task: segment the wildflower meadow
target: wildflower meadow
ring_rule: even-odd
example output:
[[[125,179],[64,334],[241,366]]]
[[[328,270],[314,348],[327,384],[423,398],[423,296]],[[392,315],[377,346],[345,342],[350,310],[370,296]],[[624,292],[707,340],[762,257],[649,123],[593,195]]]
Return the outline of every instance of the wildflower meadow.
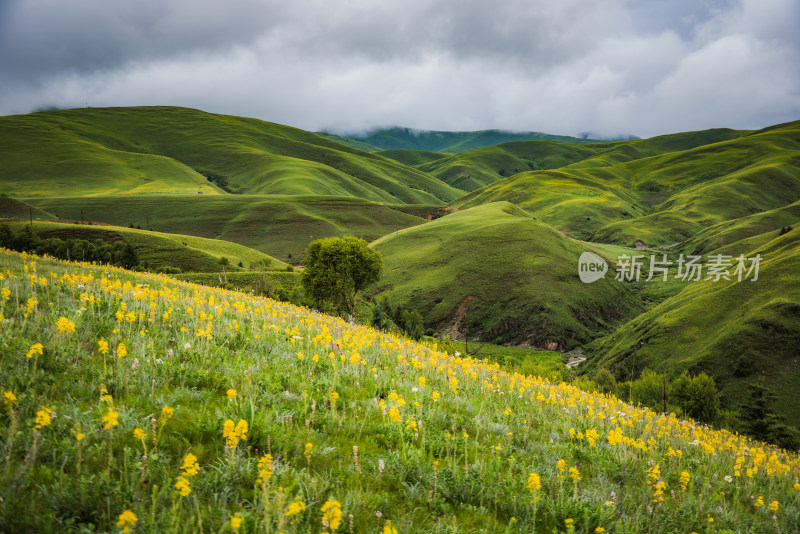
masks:
[[[3,394],[0,472],[0,532],[410,533],[547,532],[800,532],[800,461],[797,454],[737,435],[538,377],[509,373],[492,363],[445,352],[306,309],[263,298],[100,265],[68,263],[2,250],[0,256],[0,390]]]

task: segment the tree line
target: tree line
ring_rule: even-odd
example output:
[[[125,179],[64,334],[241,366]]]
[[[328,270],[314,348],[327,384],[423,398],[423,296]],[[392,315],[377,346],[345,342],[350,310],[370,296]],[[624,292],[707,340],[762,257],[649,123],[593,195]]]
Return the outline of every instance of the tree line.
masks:
[[[49,238],[40,236],[28,224],[19,231],[15,233],[8,224],[1,224],[0,229],[0,246],[16,251],[34,253],[40,255],[48,255],[58,259],[102,263],[132,269],[139,266],[139,259],[134,248],[128,243],[122,240],[114,241],[109,241],[101,239],[90,240],[74,238],[68,238],[64,239],[56,237]]]

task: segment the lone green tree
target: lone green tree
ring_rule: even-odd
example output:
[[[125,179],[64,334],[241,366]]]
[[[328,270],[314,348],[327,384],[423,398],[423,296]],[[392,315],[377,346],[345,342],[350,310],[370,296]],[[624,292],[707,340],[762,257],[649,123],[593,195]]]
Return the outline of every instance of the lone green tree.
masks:
[[[301,281],[305,294],[320,310],[334,310],[342,315],[347,314],[351,322],[355,313],[357,297],[360,291],[380,279],[384,263],[379,253],[369,248],[365,240],[353,237],[327,238],[314,241],[308,245],[305,257],[302,262],[304,269],[301,274]]]

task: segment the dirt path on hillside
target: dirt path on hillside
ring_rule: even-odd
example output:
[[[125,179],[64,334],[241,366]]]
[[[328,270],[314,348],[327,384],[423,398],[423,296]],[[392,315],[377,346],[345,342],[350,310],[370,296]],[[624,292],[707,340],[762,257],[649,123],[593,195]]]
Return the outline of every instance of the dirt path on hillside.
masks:
[[[460,303],[456,311],[453,322],[447,330],[447,333],[451,339],[460,339],[463,334],[460,331],[460,327],[461,321],[468,311],[469,303],[475,298],[474,295],[469,295]]]
[[[576,367],[587,359],[583,352],[583,348],[577,348],[565,354],[569,355],[569,359],[566,364],[566,367],[571,369]]]

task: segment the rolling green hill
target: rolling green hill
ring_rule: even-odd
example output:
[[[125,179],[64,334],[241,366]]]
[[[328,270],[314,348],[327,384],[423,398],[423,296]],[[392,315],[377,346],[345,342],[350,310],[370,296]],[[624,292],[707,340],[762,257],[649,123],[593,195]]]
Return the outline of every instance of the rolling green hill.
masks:
[[[243,194],[313,194],[354,196],[377,201],[415,203],[442,203],[455,199],[461,192],[423,173],[386,158],[342,145],[303,130],[252,119],[212,114],[190,109],[165,107],[79,109],[0,117],[0,183],[6,193],[18,196],[74,196],[152,193],[222,194],[227,191]]]
[[[587,145],[549,141],[520,141],[471,150],[417,165],[418,169],[430,173],[445,182],[460,189],[471,191],[513,175],[531,170],[554,169],[595,155],[599,149],[594,145]]]
[[[309,242],[320,237],[354,235],[372,241],[386,261],[385,278],[373,294],[423,313],[427,327],[457,336],[562,350],[590,344],[586,372],[608,365],[621,378],[633,378],[647,366],[671,373],[706,370],[719,380],[726,399],[733,402],[756,374],[766,376],[780,393],[780,408],[798,424],[800,411],[790,405],[798,336],[796,270],[797,229],[800,224],[800,121],[754,131],[717,129],[614,142],[501,132],[421,132],[397,127],[354,139],[313,133],[253,119],[210,114],[184,108],[148,107],[71,110],[0,118],[0,191],[15,198],[0,197],[0,216],[99,222],[180,234],[114,229],[116,238],[129,240],[152,269],[173,264],[185,270],[216,272],[221,255],[246,268],[269,264],[264,253],[297,264]],[[622,284],[607,280],[588,285],[576,279],[579,253],[590,248],[610,261],[631,249],[637,239],[673,254],[764,253],[763,278],[754,284]],[[81,225],[74,229],[58,226],[63,235],[111,231],[108,227]],[[240,272],[242,284],[262,284],[261,276]]]
[[[423,223],[425,219],[420,216],[404,212],[384,204],[351,197],[261,195],[119,195],[109,196],[51,198],[31,198],[30,202],[41,209],[50,210],[61,218],[78,220],[82,211],[84,220],[99,221],[120,226],[134,225],[159,231],[217,239],[240,244],[296,264],[312,240],[325,237],[351,235],[371,241],[396,230]],[[420,206],[424,213],[436,209],[430,206]]]
[[[507,201],[517,205],[546,223],[577,238],[586,239],[607,225],[625,218],[642,216],[647,213],[645,207],[638,204],[638,196],[613,179],[606,180],[585,171],[558,169],[546,171],[535,171],[518,174],[467,194],[450,205],[457,209],[464,209],[498,201]],[[633,246],[633,240],[629,240],[625,245]]]
[[[715,378],[730,409],[746,400],[745,387],[760,377],[764,377],[770,389],[777,394],[777,409],[795,426],[800,425],[800,406],[797,402],[795,389],[800,380],[800,276],[800,229],[795,229],[751,250],[740,252],[750,259],[759,253],[762,258],[757,281],[707,280],[690,283],[678,293],[590,345],[592,355],[586,363],[587,370],[606,366],[623,378],[635,376],[645,367],[665,372],[674,377],[685,369],[694,374],[704,371]]]
[[[620,143],[591,157],[553,171],[531,171],[485,186],[453,202],[452,207],[465,208],[502,200],[515,203],[546,222],[575,236],[593,241],[631,245],[638,238],[652,245],[667,245],[684,241],[713,225],[785,207],[800,199],[800,121],[750,133],[727,130],[712,130]]]
[[[567,167],[576,169],[608,166],[653,156],[686,150],[709,144],[736,138],[749,133],[725,129],[714,129],[702,131],[674,134],[639,140],[586,144],[543,140],[510,142],[472,150],[425,162],[414,163],[413,158],[403,162],[433,175],[449,184],[464,190],[471,191],[518,173],[534,170],[547,170]]]
[[[220,259],[224,257],[230,261],[228,269],[239,270],[238,263],[249,269],[286,269],[286,264],[256,250],[235,243],[186,235],[171,234],[113,226],[82,224],[71,224],[36,221],[33,226],[35,233],[43,239],[53,238],[91,241],[100,240],[113,242],[121,240],[132,245],[141,264],[150,270],[156,271],[167,267],[178,268],[185,272],[218,272],[222,270]],[[27,226],[27,222],[6,222],[14,233],[18,233]]]
[[[553,350],[571,348],[591,339],[623,319],[638,314],[641,304],[637,295],[605,280],[584,285],[577,278],[578,257],[587,249],[609,258],[625,248],[582,243],[568,238],[510,203],[498,202],[448,215],[423,225],[398,231],[378,240],[372,245],[384,258],[384,276],[376,290],[378,295],[388,295],[391,304],[420,310],[430,327],[451,332],[454,337],[468,336],[503,343],[524,344]]]
[[[427,163],[447,157],[449,155],[443,153],[409,149],[390,149],[376,152],[377,154],[394,160],[409,166],[416,166]]]
[[[365,134],[359,134],[348,136],[335,135],[323,132],[322,135],[346,144],[357,147],[375,147],[379,150],[402,149],[409,149],[433,152],[458,153],[477,148],[516,141],[541,140],[550,140],[577,143],[597,143],[598,140],[548,134],[539,132],[517,132],[498,130],[486,130],[461,132],[418,130],[402,127],[394,127],[374,130]]]

